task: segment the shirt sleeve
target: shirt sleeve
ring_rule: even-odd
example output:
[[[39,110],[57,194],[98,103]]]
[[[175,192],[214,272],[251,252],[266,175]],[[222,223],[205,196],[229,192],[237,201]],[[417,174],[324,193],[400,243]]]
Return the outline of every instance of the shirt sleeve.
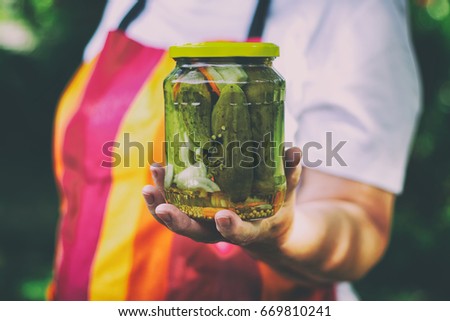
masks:
[[[287,85],[287,96],[286,105],[296,121],[295,143],[304,149],[304,165],[334,175],[366,183],[394,193],[402,192],[409,151],[420,110],[420,85],[409,34],[407,4],[404,0],[383,1],[379,0],[335,1],[314,1],[314,7],[301,7],[303,22],[296,25],[303,29],[294,31],[295,35],[287,37],[282,55],[293,48],[281,69],[286,73]]]

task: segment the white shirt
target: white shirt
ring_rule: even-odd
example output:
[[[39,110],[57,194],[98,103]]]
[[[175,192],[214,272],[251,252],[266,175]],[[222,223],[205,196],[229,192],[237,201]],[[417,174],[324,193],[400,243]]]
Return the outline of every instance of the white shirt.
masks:
[[[402,191],[409,150],[420,109],[420,88],[417,71],[409,37],[406,0],[273,0],[263,37],[264,41],[275,43],[280,46],[281,56],[275,60],[274,67],[286,78],[286,140],[304,149],[304,164],[311,166],[317,159],[323,163],[315,169],[334,175],[366,183],[397,194]],[[210,40],[245,40],[256,5],[256,0],[149,0],[145,10],[126,30],[129,37],[148,46],[166,48],[171,45]],[[109,0],[102,21],[85,51],[85,59],[90,60],[101,50],[108,31],[116,29],[122,19],[136,1],[132,0]],[[338,163],[336,157],[328,166],[326,160],[327,132],[332,132],[332,141],[328,153],[341,141],[347,141],[337,152],[347,166]]]

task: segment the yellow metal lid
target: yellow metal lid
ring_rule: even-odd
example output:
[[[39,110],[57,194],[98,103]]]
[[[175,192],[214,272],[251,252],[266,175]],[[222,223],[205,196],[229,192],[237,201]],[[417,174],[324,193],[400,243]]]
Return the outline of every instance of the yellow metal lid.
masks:
[[[169,49],[169,55],[173,58],[190,58],[201,57],[205,58],[212,57],[279,57],[279,47],[272,43],[250,42],[228,42],[224,41],[222,42],[213,42],[193,43],[177,46],[171,46]]]

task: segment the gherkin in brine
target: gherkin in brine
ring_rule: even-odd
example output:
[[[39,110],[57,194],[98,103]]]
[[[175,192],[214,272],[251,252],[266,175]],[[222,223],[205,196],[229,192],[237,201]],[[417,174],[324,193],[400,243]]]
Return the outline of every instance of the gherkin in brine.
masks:
[[[176,93],[176,99],[178,107],[180,120],[182,126],[182,130],[187,134],[191,142],[192,142],[197,146],[203,146],[210,140],[211,132],[211,96],[204,78],[200,72],[193,70],[183,77],[183,82],[179,84],[178,93]]]
[[[170,123],[166,123],[165,130],[167,163],[171,165],[175,175],[176,174],[182,171],[186,165],[182,164],[180,154],[180,149],[176,147],[174,143],[175,137],[180,135],[180,125],[178,119],[178,109],[175,104],[172,89],[173,88],[172,79],[179,75],[173,73],[167,77],[164,82],[165,115],[165,118],[171,120]],[[172,177],[167,177],[166,181],[168,188],[172,182]]]
[[[277,82],[273,81],[274,77],[272,71],[265,68],[258,68],[257,67],[246,70],[249,82],[243,87],[249,104],[249,110],[251,122],[252,136],[253,140],[259,144],[258,153],[260,156],[260,162],[255,164],[254,175],[254,192],[259,193],[268,193],[274,190],[276,184],[277,158],[279,151],[275,143],[279,139],[276,139],[278,120],[280,117],[284,117],[280,100],[280,90],[281,82]]]
[[[251,191],[253,179],[253,170],[252,165],[248,166],[244,166],[243,162],[248,161],[249,155],[240,148],[245,142],[249,142],[252,138],[252,134],[250,126],[250,116],[247,105],[247,101],[244,93],[238,85],[226,85],[222,90],[219,98],[212,112],[212,130],[214,137],[220,137],[223,149],[223,162],[217,170],[214,179],[224,193],[229,194],[233,202],[237,202],[245,200]]]

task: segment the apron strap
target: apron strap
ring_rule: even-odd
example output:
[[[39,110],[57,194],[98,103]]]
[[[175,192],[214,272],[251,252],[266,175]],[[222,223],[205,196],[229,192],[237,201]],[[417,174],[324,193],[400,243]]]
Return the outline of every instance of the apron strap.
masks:
[[[250,27],[247,38],[248,41],[260,41],[263,33],[271,1],[272,0],[258,0],[258,2]],[[118,29],[124,32],[134,20],[138,18],[140,14],[144,11],[148,0],[138,0],[135,4],[126,15],[123,19],[119,25]]]
[[[253,42],[257,41],[261,41],[262,36],[266,22],[270,6],[271,0],[259,0],[252,21],[247,37],[247,41]]]
[[[145,0],[138,0],[135,4],[126,15],[123,19],[119,25],[118,29],[124,32],[135,19],[138,18],[141,13],[142,13],[146,6],[147,1]]]

